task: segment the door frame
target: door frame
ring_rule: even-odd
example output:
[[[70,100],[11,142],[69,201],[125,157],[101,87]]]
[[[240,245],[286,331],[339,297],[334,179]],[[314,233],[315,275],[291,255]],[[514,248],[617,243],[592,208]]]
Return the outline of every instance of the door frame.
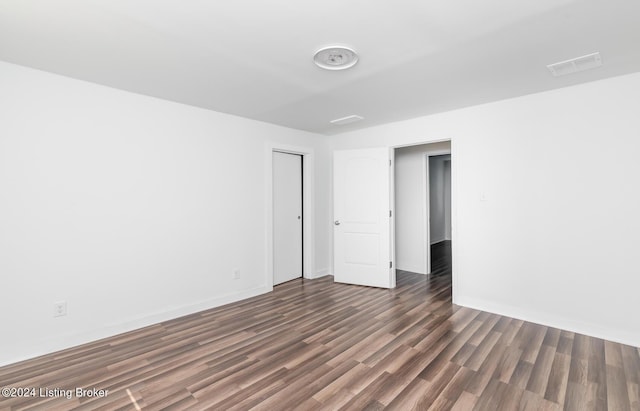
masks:
[[[450,152],[452,161],[451,168],[451,215],[452,237],[452,241],[458,241],[459,236],[457,234],[458,225],[457,210],[457,179],[460,160],[457,155],[458,150],[457,145],[457,141],[455,137],[449,137],[447,138],[435,139],[423,141],[418,141],[405,144],[393,145],[387,146],[393,150],[398,148],[430,144],[449,141],[451,145]],[[457,267],[458,255],[460,247],[455,245],[452,249],[452,302],[455,304],[457,300],[457,286],[458,282]],[[392,254],[394,259],[393,261],[394,267],[396,266],[395,255],[395,234],[395,210],[394,210],[392,224],[394,228],[391,233],[393,249]],[[395,208],[395,192],[392,190],[390,194],[392,203]],[[395,170],[395,158],[393,162]],[[423,185],[426,192],[426,184]]]
[[[423,230],[423,239],[425,246],[423,253],[423,263],[424,271],[427,275],[431,273],[431,258],[430,213],[430,192],[431,188],[430,183],[430,157],[445,155],[451,155],[451,150],[441,150],[437,151],[425,153],[422,164],[423,164],[423,185],[422,183],[423,193],[422,197],[425,201],[423,204],[424,225]]]
[[[265,219],[266,223],[265,238],[265,285],[272,290],[274,282],[273,273],[273,151],[301,155],[302,159],[302,190],[303,204],[302,219],[303,263],[302,278],[307,279],[316,278],[315,271],[315,236],[314,223],[315,219],[314,156],[314,151],[313,147],[287,145],[274,142],[266,142],[264,156],[265,166]]]

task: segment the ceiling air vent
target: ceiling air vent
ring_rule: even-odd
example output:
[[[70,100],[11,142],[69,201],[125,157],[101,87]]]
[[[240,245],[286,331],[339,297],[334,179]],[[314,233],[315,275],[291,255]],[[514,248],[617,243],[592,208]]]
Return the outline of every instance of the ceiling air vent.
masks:
[[[344,125],[363,120],[363,117],[356,115],[351,115],[349,116],[337,119],[331,120],[330,123],[336,125]]]
[[[552,74],[557,77],[575,73],[591,69],[596,68],[602,65],[602,60],[600,54],[598,52],[564,61],[548,65],[547,67]]]

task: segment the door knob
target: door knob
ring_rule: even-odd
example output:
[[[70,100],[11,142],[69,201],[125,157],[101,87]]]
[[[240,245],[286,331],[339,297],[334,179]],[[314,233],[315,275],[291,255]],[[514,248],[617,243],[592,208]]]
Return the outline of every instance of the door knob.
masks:
[[[297,216],[297,219],[300,220],[301,218],[301,216]]]
[[[334,221],[334,224],[337,225],[335,226],[340,225],[340,221],[339,220],[335,220],[337,221]]]

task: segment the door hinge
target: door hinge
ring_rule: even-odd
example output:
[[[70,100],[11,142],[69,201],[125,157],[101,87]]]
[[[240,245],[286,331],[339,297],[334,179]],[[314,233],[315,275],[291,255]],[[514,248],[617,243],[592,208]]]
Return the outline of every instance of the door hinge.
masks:
[[[389,166],[393,165],[392,164],[392,160],[390,158],[389,162]]]
[[[389,268],[392,268],[392,261],[390,261],[389,266]]]
[[[392,210],[389,210],[389,217],[392,217]]]

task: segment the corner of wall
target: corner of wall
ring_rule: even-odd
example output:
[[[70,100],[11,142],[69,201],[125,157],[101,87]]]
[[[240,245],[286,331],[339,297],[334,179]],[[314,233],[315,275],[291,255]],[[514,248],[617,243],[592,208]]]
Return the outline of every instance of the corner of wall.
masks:
[[[316,273],[312,273],[312,275],[305,278],[311,279],[315,279],[330,275],[331,275],[330,270],[329,268],[322,268],[324,269],[319,269],[314,272]]]
[[[454,303],[460,306],[517,319],[545,326],[568,331],[589,336],[636,347],[640,347],[640,335],[636,335],[623,330],[596,324],[593,324],[546,313],[538,311],[534,311],[519,307],[515,307],[456,295]]]

